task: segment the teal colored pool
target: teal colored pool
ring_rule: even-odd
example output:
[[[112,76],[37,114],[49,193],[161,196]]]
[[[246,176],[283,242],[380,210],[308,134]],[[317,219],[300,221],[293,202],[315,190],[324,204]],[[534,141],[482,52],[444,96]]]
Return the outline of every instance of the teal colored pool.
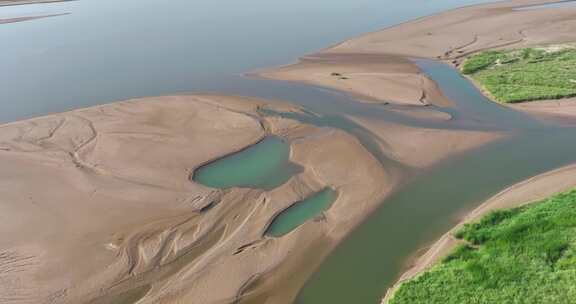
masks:
[[[266,189],[272,189],[284,183],[301,169],[289,160],[290,152],[290,148],[288,144],[280,138],[275,136],[269,136],[258,143],[238,152],[214,161],[206,165],[201,167],[194,173],[193,180],[199,183],[210,187],[222,189],[234,187],[242,187]]]
[[[337,192],[330,188],[326,188],[301,201],[297,202],[282,212],[275,218],[267,229],[266,234],[275,237],[280,237],[287,234],[306,222],[308,220],[318,215],[323,211],[329,208],[336,199],[337,197]]]

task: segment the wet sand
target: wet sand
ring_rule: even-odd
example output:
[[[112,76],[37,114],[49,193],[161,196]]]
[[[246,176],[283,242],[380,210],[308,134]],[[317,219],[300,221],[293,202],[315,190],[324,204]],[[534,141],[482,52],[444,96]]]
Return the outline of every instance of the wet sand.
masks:
[[[253,73],[258,76],[266,78],[299,82],[332,88],[346,92],[365,102],[382,103],[390,103],[408,105],[425,105],[432,104],[440,106],[451,105],[451,102],[442,95],[434,82],[429,79],[407,58],[382,54],[345,53],[343,54],[326,52],[308,56],[301,58],[299,63]]]

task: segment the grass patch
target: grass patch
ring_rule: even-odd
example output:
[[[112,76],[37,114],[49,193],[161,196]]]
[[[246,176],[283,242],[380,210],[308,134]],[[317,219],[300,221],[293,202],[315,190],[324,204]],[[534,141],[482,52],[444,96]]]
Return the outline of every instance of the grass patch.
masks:
[[[402,283],[388,303],[393,304],[456,304],[469,303],[488,304],[499,303],[554,304],[576,303],[576,189],[524,207],[493,212],[477,222],[466,225],[454,235],[466,242],[429,270],[411,280]]]
[[[497,101],[505,103],[513,103],[533,100],[556,99],[576,96],[576,49],[572,48],[541,49],[531,48],[519,49],[521,50],[503,51],[487,51],[472,56],[464,62],[461,69],[462,73],[470,76]]]

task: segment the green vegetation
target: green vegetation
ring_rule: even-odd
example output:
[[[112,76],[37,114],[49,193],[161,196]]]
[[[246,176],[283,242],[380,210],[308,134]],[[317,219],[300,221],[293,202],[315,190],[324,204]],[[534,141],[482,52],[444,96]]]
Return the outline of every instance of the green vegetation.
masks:
[[[466,225],[454,235],[465,242],[440,262],[424,273],[402,284],[388,304],[425,304],[500,303],[552,304],[576,303],[576,189],[521,208],[493,212],[475,223]]]
[[[472,56],[465,61],[461,69],[462,73],[469,75],[498,102],[512,103],[532,100],[555,99],[576,96],[576,49],[567,47],[550,48],[546,49],[527,48],[519,50],[507,51],[487,51]]]

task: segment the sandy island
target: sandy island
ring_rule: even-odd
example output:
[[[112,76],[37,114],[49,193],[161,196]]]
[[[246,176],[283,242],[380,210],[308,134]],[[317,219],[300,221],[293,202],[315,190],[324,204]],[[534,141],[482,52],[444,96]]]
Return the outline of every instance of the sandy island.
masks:
[[[352,39],[300,59],[298,63],[268,70],[258,71],[257,75],[261,77],[307,83],[345,91],[368,102],[423,106],[430,104],[445,106],[451,104],[432,82],[408,58],[424,58],[440,60],[457,68],[467,56],[487,49],[506,49],[576,42],[576,8],[519,9],[532,5],[557,2],[558,1],[514,0],[503,2],[465,7],[422,18]],[[576,167],[570,166],[535,177],[527,181],[511,187],[484,204],[464,219],[462,223],[476,219],[492,209],[509,207],[533,201],[576,186]],[[551,119],[572,124],[576,115],[576,98],[559,100],[528,102],[508,106],[534,115],[543,119]],[[386,140],[399,156],[413,165],[429,165],[438,160],[433,157],[429,161],[420,153],[412,157],[405,141],[395,141],[393,137],[403,138],[408,137],[413,138],[413,134],[400,132],[405,126],[391,129],[387,122],[375,121],[363,125],[380,136],[389,136]],[[400,278],[405,280],[421,272],[450,250],[455,244],[449,232],[433,246]],[[466,145],[466,137],[477,144],[483,140],[473,140],[456,130],[448,137],[444,134],[435,137],[434,131],[418,128],[416,132],[433,143],[452,137],[449,141],[456,147],[471,148],[474,144]],[[434,155],[445,155],[444,150]],[[352,118],[361,122],[360,118]]]
[[[0,7],[3,6],[25,5],[30,4],[55,3],[60,2],[64,2],[77,1],[75,0],[0,0]]]

